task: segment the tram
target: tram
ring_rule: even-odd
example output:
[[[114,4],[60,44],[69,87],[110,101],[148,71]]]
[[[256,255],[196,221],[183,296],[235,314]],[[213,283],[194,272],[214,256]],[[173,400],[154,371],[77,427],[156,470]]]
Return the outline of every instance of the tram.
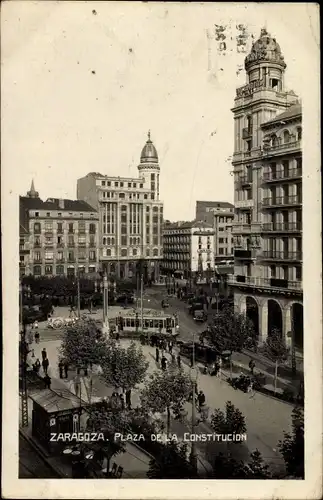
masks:
[[[117,329],[120,334],[123,334],[127,332],[132,333],[137,333],[147,335],[155,335],[153,334],[177,337],[179,329],[178,318],[176,314],[168,314],[163,311],[144,309],[142,315],[140,310],[133,309],[120,313],[117,317],[110,320],[110,327],[113,331]]]

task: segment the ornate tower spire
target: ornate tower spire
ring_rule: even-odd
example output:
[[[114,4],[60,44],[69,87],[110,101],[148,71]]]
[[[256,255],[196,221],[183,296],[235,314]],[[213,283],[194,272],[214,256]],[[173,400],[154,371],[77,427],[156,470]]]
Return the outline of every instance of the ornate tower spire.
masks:
[[[148,141],[152,140],[150,139],[151,135],[150,128],[148,131],[148,135],[147,133],[148,137]]]
[[[35,189],[34,183],[34,179],[32,179],[30,191],[27,192],[27,196],[30,198],[39,198],[39,194]]]

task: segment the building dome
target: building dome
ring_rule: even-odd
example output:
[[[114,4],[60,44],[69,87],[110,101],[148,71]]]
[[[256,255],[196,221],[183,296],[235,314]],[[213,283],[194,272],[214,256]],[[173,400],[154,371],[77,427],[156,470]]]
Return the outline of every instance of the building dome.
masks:
[[[150,130],[148,133],[148,139],[143,149],[142,150],[140,159],[140,163],[158,163],[158,156],[157,151],[153,143],[150,138]]]
[[[253,43],[250,53],[245,59],[245,67],[246,71],[249,71],[250,67],[255,64],[262,62],[267,62],[277,64],[281,66],[284,70],[286,68],[286,64],[284,61],[284,57],[282,54],[280,47],[275,38],[272,38],[264,27],[261,31],[260,37],[257,41]]]

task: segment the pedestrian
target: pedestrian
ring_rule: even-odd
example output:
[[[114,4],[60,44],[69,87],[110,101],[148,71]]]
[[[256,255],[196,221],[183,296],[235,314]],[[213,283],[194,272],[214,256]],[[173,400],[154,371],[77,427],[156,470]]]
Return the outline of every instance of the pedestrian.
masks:
[[[221,378],[222,366],[222,360],[221,355],[218,360],[218,370],[217,375],[220,379]]]
[[[59,375],[62,380],[63,377],[63,366],[64,366],[62,361],[60,360],[58,364],[59,371]]]
[[[40,336],[40,335],[37,329],[35,332],[35,340],[36,344],[39,344]]]
[[[202,407],[205,403],[206,399],[204,394],[202,390],[200,390],[197,397],[198,401],[199,408],[200,412]]]
[[[159,360],[159,349],[160,348],[156,347],[156,361],[158,364]]]
[[[44,380],[45,384],[45,388],[46,388],[50,389],[51,387],[51,379],[46,372],[46,375],[43,380]]]
[[[173,345],[172,341],[169,341],[169,353],[172,354]]]
[[[32,329],[28,332],[28,343],[31,344],[32,344],[34,339],[34,335]]]
[[[125,403],[123,394],[120,394],[119,397],[120,402],[121,406],[121,409],[124,410],[125,408]]]
[[[47,357],[43,359],[42,364],[42,365],[45,375],[47,375],[49,365],[49,361]]]
[[[177,356],[177,362],[178,368],[181,368],[181,357],[179,353]]]
[[[163,355],[161,359],[161,367],[163,371],[165,371],[167,366],[167,360],[165,356]]]
[[[38,322],[36,319],[33,324],[34,330],[37,331],[38,331]]]
[[[252,376],[254,373],[255,363],[253,359],[250,359],[249,364],[249,368]]]
[[[68,367],[69,369],[68,364],[65,360],[64,364],[64,368],[65,378],[68,378]]]
[[[119,342],[120,340],[120,335],[118,330],[116,333],[116,341]]]
[[[127,389],[125,394],[126,396],[126,405],[128,409],[131,409],[131,389]]]
[[[41,364],[38,358],[37,358],[33,366],[34,371],[38,374],[41,366]]]
[[[42,356],[42,360],[46,359],[47,357],[47,353],[46,348],[42,348],[44,349],[41,351]]]

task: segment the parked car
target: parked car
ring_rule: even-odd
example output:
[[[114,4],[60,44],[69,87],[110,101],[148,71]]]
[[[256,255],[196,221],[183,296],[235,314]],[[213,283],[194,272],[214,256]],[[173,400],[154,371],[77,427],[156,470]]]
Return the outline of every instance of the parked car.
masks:
[[[207,319],[207,314],[201,309],[199,309],[194,311],[193,319],[198,322],[205,322]]]
[[[47,313],[42,310],[41,306],[32,306],[30,307],[26,306],[24,307],[23,308],[23,319],[27,324],[31,324],[35,322],[36,321],[40,322],[48,320],[47,319]]]

